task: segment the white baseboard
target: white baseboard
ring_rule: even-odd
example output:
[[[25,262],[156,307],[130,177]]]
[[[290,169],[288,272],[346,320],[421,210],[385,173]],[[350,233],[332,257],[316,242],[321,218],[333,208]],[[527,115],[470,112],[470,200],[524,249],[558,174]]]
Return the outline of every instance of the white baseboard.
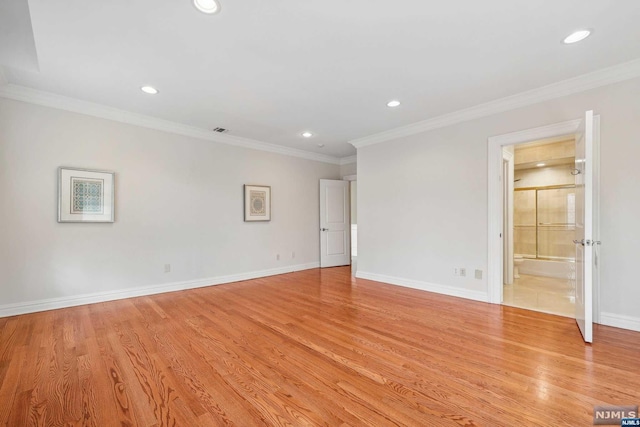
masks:
[[[612,313],[600,312],[600,324],[614,327],[636,331],[640,332],[640,318],[623,315],[616,314]]]
[[[488,295],[486,292],[476,291],[454,287],[446,285],[435,284],[426,282],[377,274],[373,273],[358,271],[356,277],[410,288],[467,299],[484,302],[488,302]]]
[[[0,305],[0,317],[5,317],[76,306],[136,297],[183,290],[216,285],[276,275],[315,268],[319,268],[319,262],[301,264],[258,271],[179,282],[146,286],[112,291],[100,292],[75,296],[52,298],[10,304]]]

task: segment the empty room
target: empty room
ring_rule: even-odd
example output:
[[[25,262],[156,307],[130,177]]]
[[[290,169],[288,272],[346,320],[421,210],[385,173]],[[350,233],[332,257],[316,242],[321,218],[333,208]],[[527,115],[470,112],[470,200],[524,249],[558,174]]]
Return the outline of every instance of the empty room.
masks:
[[[489,1],[345,1],[181,0],[87,1],[3,0],[0,4],[0,426],[543,426],[640,425],[640,292],[636,256],[640,254],[640,3],[636,0]]]

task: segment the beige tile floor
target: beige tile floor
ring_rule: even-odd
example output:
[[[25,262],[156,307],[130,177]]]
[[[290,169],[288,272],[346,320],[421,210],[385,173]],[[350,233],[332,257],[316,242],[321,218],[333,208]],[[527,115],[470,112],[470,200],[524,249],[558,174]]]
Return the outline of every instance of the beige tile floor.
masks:
[[[567,317],[575,317],[575,292],[572,283],[567,279],[561,279],[539,276],[521,274],[519,279],[515,279],[513,285],[504,285],[503,298],[503,304]]]

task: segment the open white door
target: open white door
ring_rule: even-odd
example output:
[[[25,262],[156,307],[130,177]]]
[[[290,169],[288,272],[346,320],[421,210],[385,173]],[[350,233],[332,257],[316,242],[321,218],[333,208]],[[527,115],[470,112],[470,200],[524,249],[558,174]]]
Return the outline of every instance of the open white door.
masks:
[[[593,234],[593,156],[594,124],[593,111],[587,111],[585,117],[576,135],[575,164],[575,183],[576,187],[575,196],[575,238],[574,242],[576,246],[575,276],[576,286],[576,320],[585,342],[592,342],[593,318],[593,247],[594,243]]]
[[[322,268],[327,267],[350,265],[350,238],[349,181],[320,179],[320,231],[321,253],[320,265]]]

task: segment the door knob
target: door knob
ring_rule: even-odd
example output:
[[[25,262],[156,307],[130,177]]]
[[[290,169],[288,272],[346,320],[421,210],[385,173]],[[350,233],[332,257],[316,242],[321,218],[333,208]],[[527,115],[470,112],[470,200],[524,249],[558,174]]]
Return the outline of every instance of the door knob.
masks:
[[[329,231],[329,229],[327,228],[321,228],[321,231]]]

